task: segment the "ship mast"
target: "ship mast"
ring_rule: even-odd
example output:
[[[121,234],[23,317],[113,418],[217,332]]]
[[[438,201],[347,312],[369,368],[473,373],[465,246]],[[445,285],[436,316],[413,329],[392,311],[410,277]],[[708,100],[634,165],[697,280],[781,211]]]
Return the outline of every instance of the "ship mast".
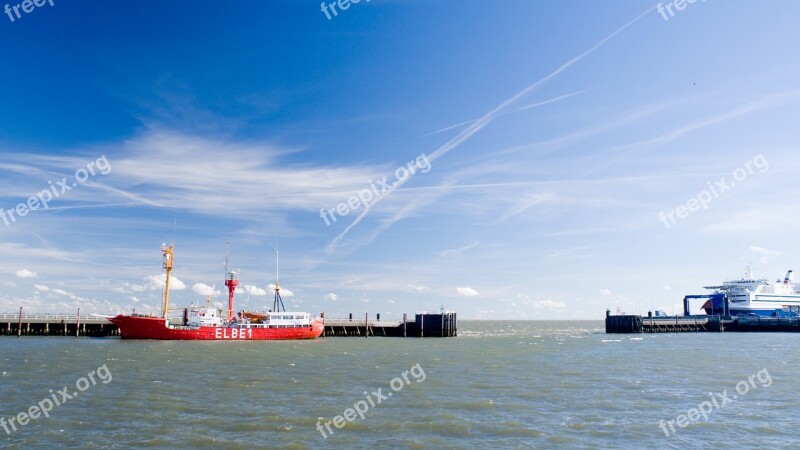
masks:
[[[164,294],[163,298],[162,317],[168,320],[169,292],[169,288],[171,273],[174,261],[174,244],[170,244],[170,246],[166,248],[166,244],[162,244],[162,251],[164,259],[164,268],[166,271],[166,281]]]
[[[279,278],[279,253],[278,249],[270,244],[276,252],[276,280],[274,289],[275,293],[272,312],[281,312],[281,307],[285,313],[285,307],[283,303],[282,299],[280,295]],[[276,243],[277,245],[277,238]]]
[[[228,288],[229,294],[227,315],[227,319],[230,320],[233,318],[234,302],[234,292],[238,284],[237,273],[234,271],[228,271],[229,256],[229,252],[230,246],[229,241],[226,241],[226,254],[225,267],[226,277],[225,284]]]

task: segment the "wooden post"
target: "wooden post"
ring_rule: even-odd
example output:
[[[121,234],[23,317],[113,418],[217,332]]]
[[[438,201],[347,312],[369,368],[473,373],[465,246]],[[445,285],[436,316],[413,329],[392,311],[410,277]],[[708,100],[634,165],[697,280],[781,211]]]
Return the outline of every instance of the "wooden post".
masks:
[[[403,315],[403,336],[404,338],[407,337],[407,315],[405,312]]]
[[[366,313],[365,316],[365,338],[367,338],[369,334],[368,315],[368,313]]]
[[[76,338],[79,337],[80,333],[80,308],[78,308],[76,322]]]
[[[23,307],[20,307],[19,314],[18,324],[18,328],[17,337],[19,337],[21,336],[21,332],[22,318]]]

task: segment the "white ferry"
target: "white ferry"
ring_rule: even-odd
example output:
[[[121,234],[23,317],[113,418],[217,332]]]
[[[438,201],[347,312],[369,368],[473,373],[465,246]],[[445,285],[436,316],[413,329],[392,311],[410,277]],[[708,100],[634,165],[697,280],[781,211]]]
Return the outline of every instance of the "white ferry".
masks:
[[[793,271],[789,270],[783,280],[778,279],[773,283],[766,278],[756,279],[752,276],[752,268],[748,267],[742,279],[725,281],[721,286],[709,286],[704,288],[725,294],[729,301],[730,315],[750,315],[773,316],[780,315],[784,313],[800,313],[800,292],[793,281]]]

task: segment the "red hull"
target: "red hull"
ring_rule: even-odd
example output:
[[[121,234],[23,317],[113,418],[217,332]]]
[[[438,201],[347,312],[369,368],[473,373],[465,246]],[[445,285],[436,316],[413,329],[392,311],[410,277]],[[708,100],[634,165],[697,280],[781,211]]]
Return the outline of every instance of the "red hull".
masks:
[[[125,339],[183,340],[273,340],[314,339],[320,337],[324,330],[324,324],[319,321],[313,321],[311,325],[306,327],[278,328],[231,328],[225,327],[173,328],[167,327],[165,319],[150,317],[137,317],[122,315],[107,319],[119,328],[121,337]]]

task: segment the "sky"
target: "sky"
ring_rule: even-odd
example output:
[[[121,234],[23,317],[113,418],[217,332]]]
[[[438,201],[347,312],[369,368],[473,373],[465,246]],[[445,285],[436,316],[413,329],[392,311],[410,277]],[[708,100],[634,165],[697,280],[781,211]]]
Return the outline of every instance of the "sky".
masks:
[[[799,222],[800,55],[797,30],[800,4],[788,0],[665,2],[622,0],[607,2],[568,0],[526,1],[377,0],[335,4],[301,0],[112,2],[51,0],[0,14],[0,40],[4,41],[0,77],[0,312],[75,313],[159,312],[162,292],[162,243],[176,245],[171,300],[176,308],[204,302],[210,292],[217,305],[227,301],[224,284],[226,241],[230,246],[230,266],[241,277],[236,309],[263,310],[271,307],[278,249],[282,292],[287,309],[339,316],[381,313],[388,320],[421,311],[457,310],[461,319],[602,319],[606,309],[635,313],[656,309],[679,313],[684,295],[704,293],[703,287],[741,276],[750,264],[756,276],[777,279],[800,262],[800,243],[792,237]]]

